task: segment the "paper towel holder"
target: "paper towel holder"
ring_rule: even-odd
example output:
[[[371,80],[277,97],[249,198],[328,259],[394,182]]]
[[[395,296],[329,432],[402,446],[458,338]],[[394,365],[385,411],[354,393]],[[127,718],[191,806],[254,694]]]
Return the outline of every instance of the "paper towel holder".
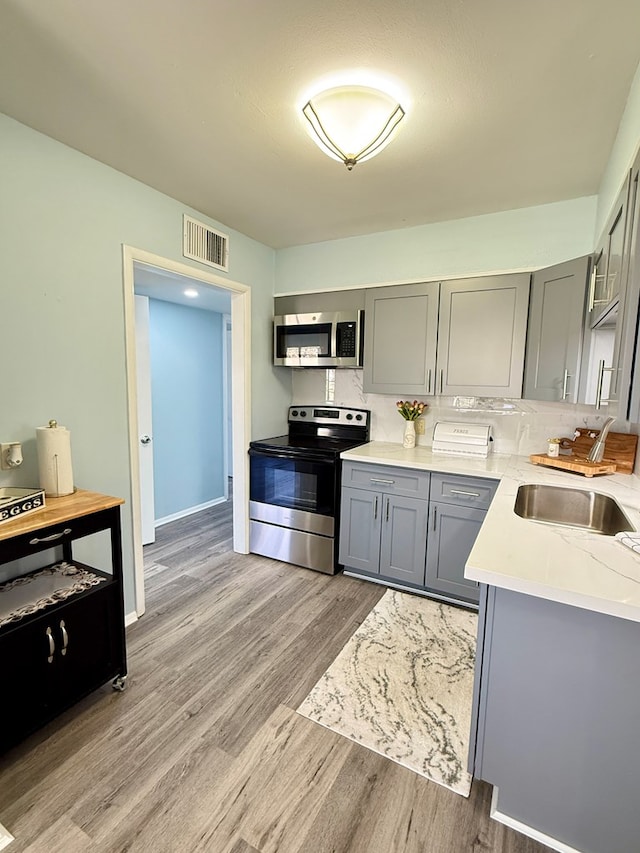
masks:
[[[38,455],[39,481],[47,497],[62,497],[72,494],[76,491],[73,479],[69,430],[64,427],[60,426],[56,419],[49,419],[47,427],[37,427],[36,432],[36,440]]]

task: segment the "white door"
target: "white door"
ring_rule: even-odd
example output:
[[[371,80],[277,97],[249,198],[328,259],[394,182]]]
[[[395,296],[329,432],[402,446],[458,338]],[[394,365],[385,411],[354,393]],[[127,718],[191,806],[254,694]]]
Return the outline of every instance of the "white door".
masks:
[[[155,542],[154,472],[153,467],[152,395],[151,386],[149,332],[149,297],[135,295],[136,364],[137,374],[137,401],[139,448],[139,463],[141,506],[141,523],[142,545]]]
[[[233,469],[233,432],[232,409],[232,363],[231,359],[232,345],[231,317],[228,315],[224,315],[225,341],[225,365],[226,387],[225,397],[226,405],[226,444],[227,466],[227,476],[225,480],[225,495],[228,499],[228,477]]]

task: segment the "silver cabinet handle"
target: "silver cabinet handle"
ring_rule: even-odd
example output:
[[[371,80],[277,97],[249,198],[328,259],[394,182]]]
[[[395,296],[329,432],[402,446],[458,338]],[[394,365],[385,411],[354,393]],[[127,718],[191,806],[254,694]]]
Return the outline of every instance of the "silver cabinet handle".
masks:
[[[431,388],[432,372],[431,368],[429,368],[428,372],[427,393],[430,394],[431,392]]]
[[[474,497],[478,498],[481,497],[480,493],[472,492],[461,490],[453,489],[453,488],[449,490],[451,494],[459,495],[469,497]]]
[[[388,497],[387,496],[386,503],[386,511],[385,522],[388,523],[389,519],[389,504],[390,502]]]
[[[49,650],[48,663],[52,663],[55,651],[55,643],[52,632],[51,628],[47,627],[46,631],[46,635],[48,639]]]
[[[374,505],[374,521],[377,520],[378,508],[378,495],[375,496]]]
[[[380,484],[393,485],[396,481],[392,479],[370,478],[370,483]]]
[[[609,368],[606,368],[604,359],[599,361],[597,389],[595,407],[596,409],[600,409],[603,403],[614,402],[610,399],[602,399],[602,390],[604,375],[604,373],[613,373],[617,369],[613,367]]]
[[[604,375],[604,367],[605,363],[603,359],[599,361],[598,375],[595,406],[597,410],[601,407],[602,387]]]
[[[565,400],[569,393],[568,386],[568,381],[571,376],[568,372],[568,368],[565,368],[563,378],[563,387],[561,400]]]
[[[66,655],[67,648],[68,644],[68,634],[66,630],[64,620],[60,620],[60,627],[62,635],[63,645],[61,651],[61,655]]]
[[[433,516],[433,531],[435,531],[437,526],[437,505],[434,505]]]
[[[140,442],[142,445],[147,445],[151,443],[151,437],[146,434],[142,436],[141,435]]]
[[[590,280],[589,288],[588,309],[588,314],[593,310],[594,304],[595,288],[597,269],[597,264],[594,262],[591,273]]]
[[[35,538],[29,541],[29,545],[35,545],[44,542],[49,542],[54,541],[63,537],[64,536],[71,534],[72,530],[71,528],[66,528],[62,531],[45,537],[39,538]]]
[[[440,369],[440,394],[444,393],[443,392],[443,373],[444,373],[443,369]]]

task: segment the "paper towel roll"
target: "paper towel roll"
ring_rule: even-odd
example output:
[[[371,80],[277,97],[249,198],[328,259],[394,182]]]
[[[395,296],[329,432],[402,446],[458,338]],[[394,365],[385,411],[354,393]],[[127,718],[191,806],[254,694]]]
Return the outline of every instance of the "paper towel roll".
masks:
[[[57,497],[70,494],[74,492],[70,440],[70,432],[64,427],[58,426],[55,421],[50,421],[50,425],[46,427],[40,427],[36,429],[36,436],[40,487],[44,489],[46,496]]]

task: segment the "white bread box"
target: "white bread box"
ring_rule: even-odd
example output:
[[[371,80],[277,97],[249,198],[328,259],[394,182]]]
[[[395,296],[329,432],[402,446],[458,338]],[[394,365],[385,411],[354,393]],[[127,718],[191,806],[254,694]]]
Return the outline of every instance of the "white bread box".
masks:
[[[492,428],[490,425],[467,423],[445,422],[437,422],[434,427],[432,453],[474,457],[487,457],[490,450],[490,445],[492,441],[491,432]]]

